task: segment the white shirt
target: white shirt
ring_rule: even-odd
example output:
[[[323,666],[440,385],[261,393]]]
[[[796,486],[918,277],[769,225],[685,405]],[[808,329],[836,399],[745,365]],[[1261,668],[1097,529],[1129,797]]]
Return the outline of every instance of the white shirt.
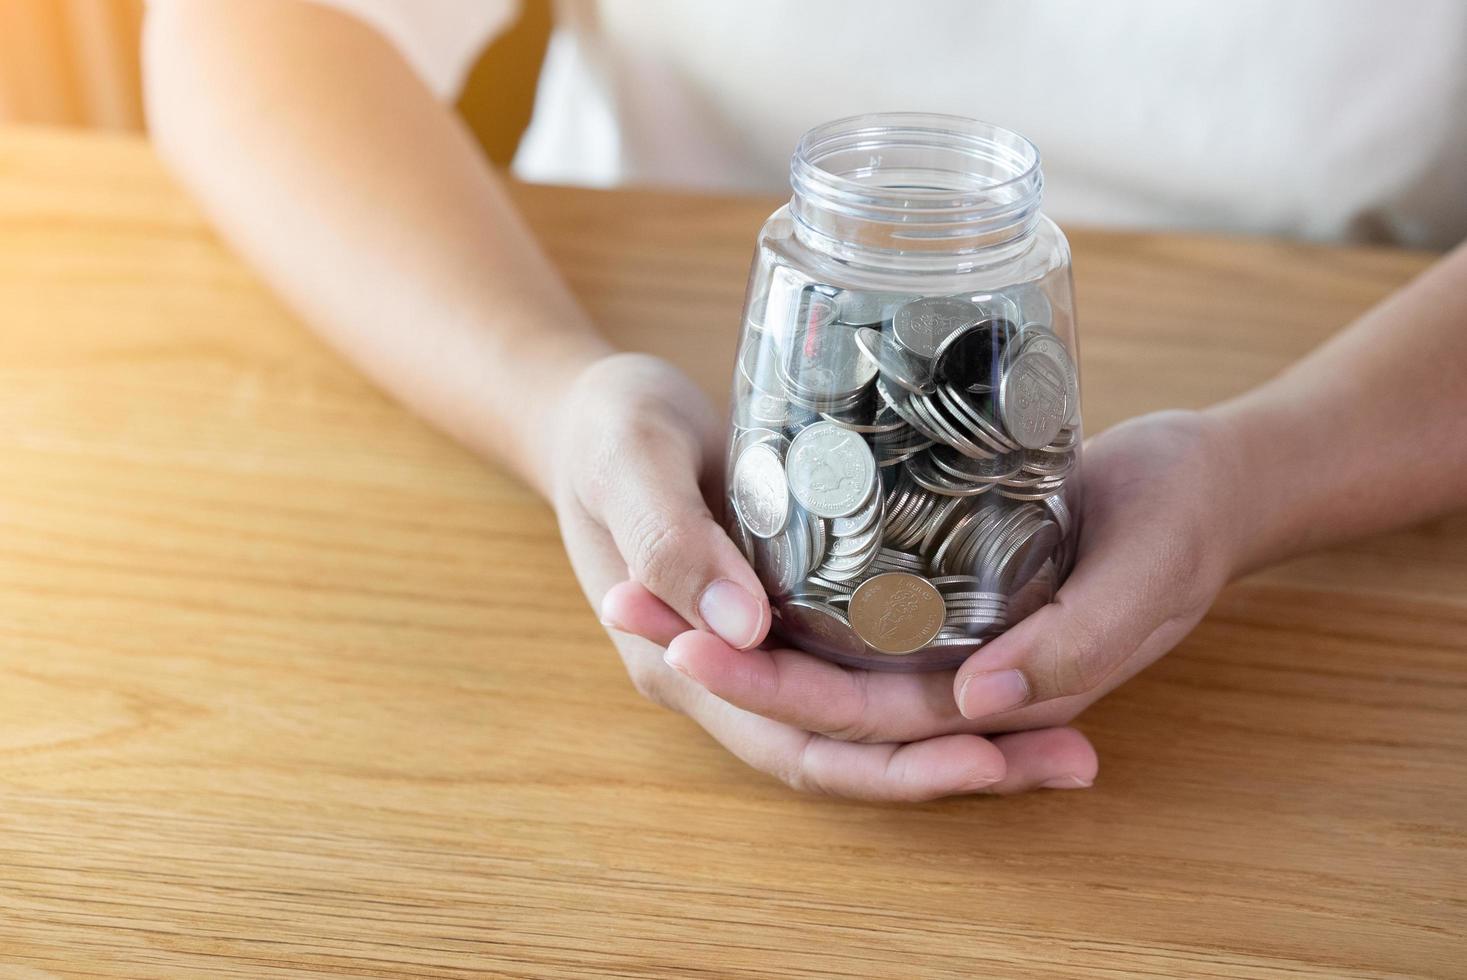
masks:
[[[1163,228],[1196,228],[1324,239],[1386,240],[1443,247],[1467,238],[1467,3],[1443,0],[983,0],[561,0],[529,130],[513,166],[527,180],[605,186],[647,184],[726,190],[785,190],[789,155],[803,129],[839,116],[890,110],[949,112],[1003,124],[1034,140],[1044,157],[1047,211],[1061,223]],[[394,41],[436,92],[451,96],[487,42],[515,17],[515,0],[319,0],[360,14]]]

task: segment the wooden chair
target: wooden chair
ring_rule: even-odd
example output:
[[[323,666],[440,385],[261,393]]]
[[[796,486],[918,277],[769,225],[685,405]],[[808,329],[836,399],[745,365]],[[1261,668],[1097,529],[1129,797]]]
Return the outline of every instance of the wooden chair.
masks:
[[[93,127],[140,131],[145,125],[140,86],[139,39],[143,16],[143,0],[0,0],[0,121]],[[521,0],[520,18],[488,47],[471,73],[458,105],[492,161],[502,166],[510,161],[530,118],[536,85],[552,23],[549,0]]]

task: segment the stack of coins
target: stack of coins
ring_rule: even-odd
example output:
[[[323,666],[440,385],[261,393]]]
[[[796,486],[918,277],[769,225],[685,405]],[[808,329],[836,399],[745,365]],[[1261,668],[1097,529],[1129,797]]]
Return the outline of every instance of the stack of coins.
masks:
[[[935,669],[953,665],[1050,598],[1071,561],[1075,532],[1071,501],[1080,436],[1077,376],[1069,350],[1050,327],[1050,307],[1033,284],[980,296],[916,297],[808,285],[773,302],[754,303],[738,359],[730,465],[728,526],[774,601],[776,634],[785,641],[849,665],[896,669]]]

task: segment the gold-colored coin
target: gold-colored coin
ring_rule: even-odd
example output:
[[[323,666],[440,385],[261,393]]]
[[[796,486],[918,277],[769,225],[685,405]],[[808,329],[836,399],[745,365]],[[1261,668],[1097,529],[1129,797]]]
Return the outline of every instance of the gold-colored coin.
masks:
[[[922,577],[904,572],[890,572],[877,575],[862,583],[852,595],[849,608],[849,620],[859,636],[876,651],[892,655],[910,654],[925,647],[935,637],[945,621],[945,602],[936,587]]]

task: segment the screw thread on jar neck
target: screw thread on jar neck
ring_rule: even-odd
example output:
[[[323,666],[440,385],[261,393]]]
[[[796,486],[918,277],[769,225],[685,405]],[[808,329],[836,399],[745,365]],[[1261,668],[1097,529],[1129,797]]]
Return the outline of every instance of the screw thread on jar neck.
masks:
[[[812,129],[803,136],[791,160],[792,211],[797,239],[811,249],[852,264],[937,270],[977,266],[1005,257],[1021,247],[1038,222],[1043,185],[1038,149],[1021,135],[992,124],[941,114],[887,113],[844,118]]]

